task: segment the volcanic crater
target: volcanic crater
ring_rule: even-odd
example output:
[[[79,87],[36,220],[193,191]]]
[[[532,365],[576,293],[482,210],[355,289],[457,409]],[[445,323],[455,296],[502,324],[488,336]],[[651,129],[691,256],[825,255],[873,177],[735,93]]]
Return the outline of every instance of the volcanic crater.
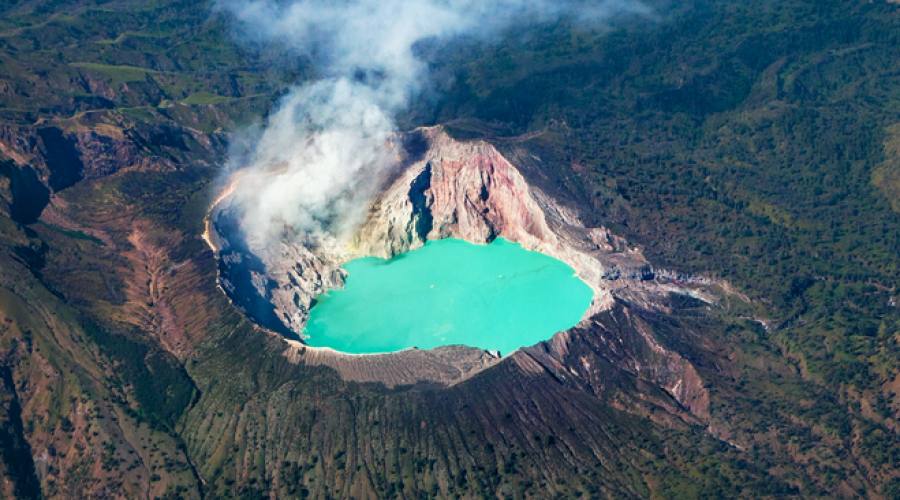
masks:
[[[425,383],[451,386],[497,364],[513,364],[526,373],[545,370],[592,385],[599,369],[581,355],[580,361],[568,359],[586,343],[594,353],[615,360],[615,370],[632,370],[652,380],[693,414],[704,414],[709,400],[695,369],[685,358],[656,339],[651,325],[641,317],[667,313],[675,297],[688,296],[705,304],[714,304],[727,287],[704,278],[693,278],[653,268],[639,249],[603,227],[586,227],[576,211],[528,182],[522,172],[488,140],[455,138],[444,126],[433,126],[402,134],[397,141],[400,152],[396,166],[376,182],[381,186],[357,230],[345,243],[286,232],[276,248],[254,249],[239,237],[236,208],[229,200],[241,173],[220,193],[207,218],[205,238],[218,256],[220,285],[231,301],[270,333],[279,334],[286,340],[284,354],[291,362],[331,366],[347,380],[380,383],[391,386]],[[578,325],[536,345],[523,348],[503,358],[496,353],[460,345],[359,356],[304,344],[302,333],[318,295],[343,287],[347,274],[340,266],[352,259],[367,256],[390,258],[421,247],[428,241],[454,238],[481,245],[500,237],[568,264],[593,291],[592,302]]]

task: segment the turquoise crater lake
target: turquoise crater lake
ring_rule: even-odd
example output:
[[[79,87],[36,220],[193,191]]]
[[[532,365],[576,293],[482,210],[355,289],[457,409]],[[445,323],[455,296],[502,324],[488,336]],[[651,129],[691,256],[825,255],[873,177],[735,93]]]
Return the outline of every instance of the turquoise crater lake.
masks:
[[[447,239],[429,242],[422,247],[389,260],[371,257],[355,259],[342,266],[349,272],[344,288],[321,295],[312,309],[305,333],[308,345],[357,354],[390,352],[412,347],[424,349],[457,344],[498,351],[504,356],[521,347],[530,346],[578,323],[592,301],[592,291],[565,263],[540,253],[525,250],[517,244],[499,238],[488,245],[476,245],[461,240]]]

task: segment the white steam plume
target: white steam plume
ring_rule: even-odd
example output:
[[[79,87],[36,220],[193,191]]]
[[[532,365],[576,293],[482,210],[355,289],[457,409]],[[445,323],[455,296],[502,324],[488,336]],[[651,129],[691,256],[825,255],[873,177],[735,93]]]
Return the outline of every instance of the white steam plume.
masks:
[[[284,234],[340,236],[352,227],[366,207],[380,174],[396,159],[389,142],[395,130],[393,118],[421,88],[427,77],[424,63],[415,56],[414,46],[424,40],[443,40],[460,35],[489,37],[518,24],[546,22],[566,16],[587,20],[601,19],[618,12],[646,12],[644,5],[635,0],[293,0],[219,0],[218,7],[232,14],[240,23],[243,33],[260,41],[278,41],[298,53],[311,56],[323,78],[294,88],[270,117],[258,141],[250,153],[234,197],[242,213],[241,224],[251,248],[259,251]]]

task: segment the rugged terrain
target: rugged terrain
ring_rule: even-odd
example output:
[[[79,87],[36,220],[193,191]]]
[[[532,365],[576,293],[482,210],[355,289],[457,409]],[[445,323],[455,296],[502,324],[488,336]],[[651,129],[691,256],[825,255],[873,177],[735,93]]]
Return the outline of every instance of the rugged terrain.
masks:
[[[454,235],[481,242],[500,234],[569,261],[597,291],[596,309],[578,327],[502,359],[472,349],[450,348],[360,359],[302,347],[295,335],[305,304],[286,295],[278,312],[268,298],[232,303],[216,282],[229,251],[213,252],[201,237],[226,156],[229,131],[253,121],[271,107],[285,87],[307,73],[303,61],[285,61],[279,50],[237,46],[230,38],[227,21],[196,2],[116,2],[21,2],[0,7],[0,469],[0,496],[35,497],[576,496],[833,496],[893,498],[900,492],[897,277],[900,222],[891,196],[897,192],[898,6],[887,2],[685,2],[676,6],[652,2],[663,14],[653,23],[591,31],[562,24],[475,51],[466,46],[443,48],[434,69],[441,97],[409,112],[407,129],[444,122],[444,129],[428,128],[384,190],[350,252],[393,254],[432,238]],[[246,284],[272,270],[253,259],[243,261]],[[273,274],[268,292],[279,291],[291,268]],[[312,279],[336,287],[340,274]],[[235,254],[252,253],[229,240]]]

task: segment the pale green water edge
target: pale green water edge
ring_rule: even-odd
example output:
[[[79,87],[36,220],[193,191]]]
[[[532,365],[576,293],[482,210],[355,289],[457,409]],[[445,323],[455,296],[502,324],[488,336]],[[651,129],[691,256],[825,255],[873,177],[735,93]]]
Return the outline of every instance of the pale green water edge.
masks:
[[[348,353],[382,353],[417,347],[423,349],[459,344],[499,351],[505,356],[520,347],[530,346],[578,323],[592,300],[592,291],[565,263],[540,253],[525,250],[517,244],[499,238],[488,245],[476,245],[460,240],[450,239],[428,242],[424,247],[388,260],[370,257],[356,259],[344,265],[349,274],[344,288],[323,294],[313,308],[306,330],[308,345],[329,348]]]

